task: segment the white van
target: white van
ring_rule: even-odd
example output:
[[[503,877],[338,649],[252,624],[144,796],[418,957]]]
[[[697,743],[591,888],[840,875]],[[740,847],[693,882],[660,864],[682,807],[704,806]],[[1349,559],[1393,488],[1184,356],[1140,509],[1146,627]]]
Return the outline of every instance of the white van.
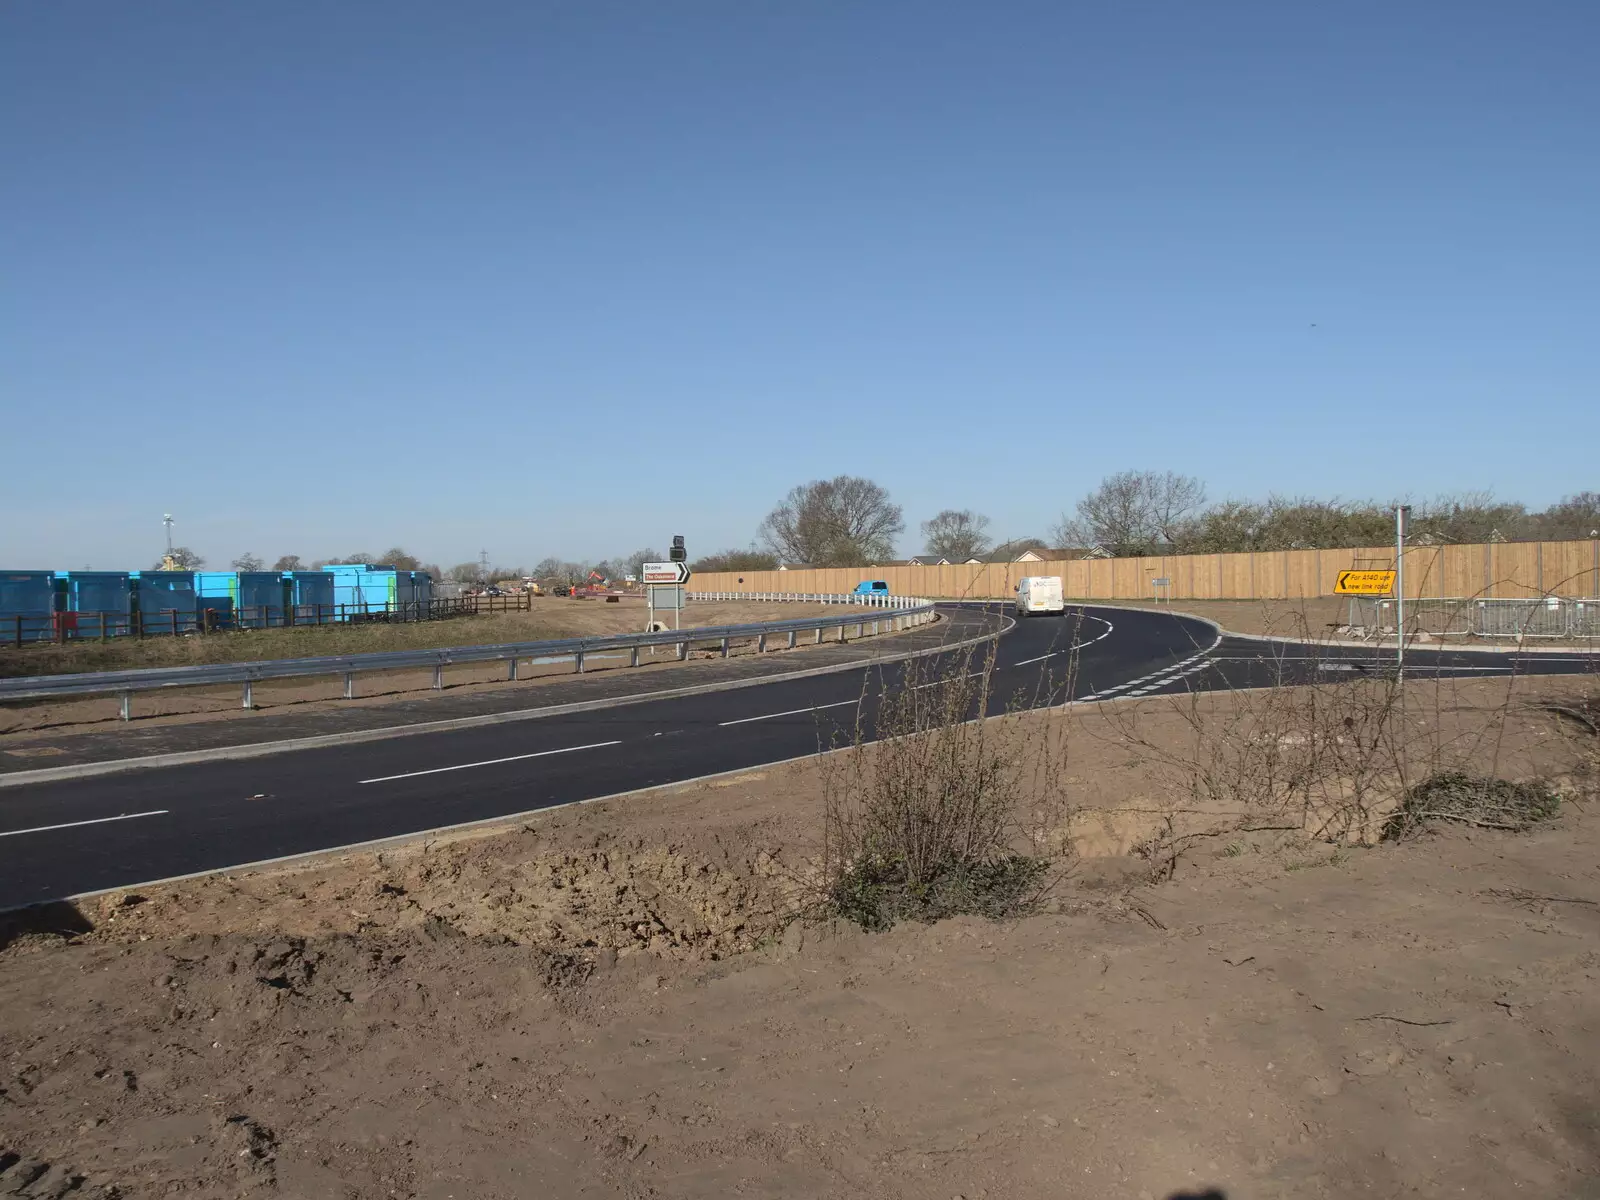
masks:
[[[1021,617],[1039,614],[1062,615],[1065,610],[1061,577],[1024,577],[1017,586],[1016,614]]]

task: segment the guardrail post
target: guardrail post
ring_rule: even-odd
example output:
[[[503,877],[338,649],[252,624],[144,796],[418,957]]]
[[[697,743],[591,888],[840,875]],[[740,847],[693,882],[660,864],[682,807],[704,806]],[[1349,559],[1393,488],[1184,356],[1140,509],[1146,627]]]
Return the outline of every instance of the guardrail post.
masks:
[[[349,700],[354,698],[354,672],[346,672],[344,676],[344,698]]]
[[[243,700],[242,707],[246,710],[253,710],[253,681],[246,679],[243,684]]]
[[[433,673],[433,681],[432,686],[434,690],[442,690],[443,684],[443,663],[439,663],[434,666]]]
[[[676,642],[677,660],[681,662],[687,660],[688,650],[688,642],[687,639]]]
[[[583,673],[585,669],[585,652],[581,649],[575,653],[575,673]]]
[[[797,635],[796,631],[791,630],[788,635],[788,649],[792,650],[796,648]]]
[[[764,632],[758,636],[756,653],[761,654],[766,652],[766,635]]]
[[[631,647],[630,666],[635,668],[640,665],[640,647],[636,644]]]
[[[820,625],[816,630],[814,644],[820,644],[823,640],[823,629]]]
[[[841,624],[838,628],[838,642],[842,644],[846,642],[846,628],[844,624]]]
[[[131,720],[131,709],[132,693],[128,691],[123,691],[120,696],[119,716],[122,721],[126,722]]]
[[[729,647],[730,639],[726,637],[721,639],[721,657],[725,658],[729,657]]]
[[[508,672],[508,681],[517,681],[518,677],[518,659],[514,654],[509,661]]]

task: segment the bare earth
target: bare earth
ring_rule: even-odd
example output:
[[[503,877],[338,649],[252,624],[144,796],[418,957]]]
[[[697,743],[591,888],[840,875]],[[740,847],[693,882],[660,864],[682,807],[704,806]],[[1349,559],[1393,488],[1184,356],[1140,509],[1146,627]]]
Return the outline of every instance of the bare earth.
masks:
[[[82,1178],[81,1194],[108,1196],[483,1197],[1164,1197],[1218,1187],[1232,1200],[1274,1197],[1600,1195],[1600,827],[1582,799],[1532,835],[1454,829],[1370,849],[1266,832],[1195,840],[1170,881],[1152,884],[1147,860],[1126,855],[1180,806],[1158,751],[1181,749],[1197,715],[1222,730],[1248,699],[1216,695],[1191,708],[1153,701],[1028,719],[1071,722],[1081,862],[1049,913],[1002,925],[967,918],[873,935],[795,920],[818,825],[819,771],[813,762],[553,813],[531,825],[107,897],[85,906],[75,939],[22,932],[0,956],[0,1166]],[[1417,720],[1506,775],[1556,774],[1586,787],[1568,724],[1519,704],[1503,722],[1504,684],[1473,683],[1416,695]],[[1517,684],[1563,696],[1576,684]]]
[[[325,630],[265,631],[141,643],[150,653],[163,652],[157,661],[121,661],[105,665],[72,663],[70,668],[87,670],[249,659],[553,639],[643,631],[648,613],[642,600],[612,604],[541,597],[532,611],[425,623],[363,626],[335,644],[319,637]],[[57,701],[16,702],[0,707],[0,735],[114,723],[119,720],[119,699],[109,696]],[[241,707],[238,684],[221,687],[174,689],[134,695],[134,719],[199,720],[236,719],[249,716]],[[794,603],[710,602],[689,604],[682,612],[683,628],[786,620],[841,613],[838,607]],[[346,705],[341,676],[270,681],[254,685],[253,701],[257,710],[293,705]],[[432,669],[363,673],[356,677],[357,703],[371,703],[432,688]],[[506,663],[463,663],[446,669],[445,687],[506,686]],[[571,660],[544,663],[522,660],[515,686],[533,686],[572,675]],[[588,671],[628,666],[626,652],[616,657],[592,656],[586,665]],[[644,660],[654,670],[678,666],[671,649],[662,649],[658,661]],[[21,656],[85,650],[84,646],[25,649]],[[733,644],[729,653],[754,652],[754,642]],[[302,636],[305,640],[286,643],[274,639]],[[706,657],[708,652],[695,650],[690,657]],[[670,625],[671,613],[656,617]]]

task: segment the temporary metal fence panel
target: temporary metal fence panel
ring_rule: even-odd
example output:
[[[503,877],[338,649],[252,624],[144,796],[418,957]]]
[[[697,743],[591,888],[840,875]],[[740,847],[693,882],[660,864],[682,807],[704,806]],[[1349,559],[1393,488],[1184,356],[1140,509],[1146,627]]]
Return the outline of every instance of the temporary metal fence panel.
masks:
[[[231,683],[244,684],[245,707],[251,707],[251,684],[270,679],[345,675],[348,683],[357,673],[432,666],[437,681],[446,665],[471,662],[570,659],[581,672],[587,657],[599,652],[675,646],[681,660],[696,644],[723,647],[731,640],[759,641],[763,646],[771,635],[811,631],[838,630],[843,641],[852,625],[863,635],[922,625],[935,618],[935,606],[931,601],[888,596],[853,597],[835,595],[796,597],[858,609],[894,610],[874,621],[861,612],[846,612],[774,622],[695,628],[654,633],[350,655],[96,673],[0,679],[0,701],[71,695],[124,694],[123,717],[129,716],[127,698],[140,691]],[[754,595],[729,593],[725,599],[757,599]],[[631,665],[639,665],[639,654],[631,654]]]
[[[1495,639],[1600,637],[1600,598],[1575,598],[1552,597],[1483,599],[1477,598],[1408,600],[1406,606],[1407,638],[1422,634],[1437,637],[1475,637]],[[1396,627],[1397,605],[1394,599],[1351,597],[1347,620],[1351,631],[1367,637],[1393,636]]]

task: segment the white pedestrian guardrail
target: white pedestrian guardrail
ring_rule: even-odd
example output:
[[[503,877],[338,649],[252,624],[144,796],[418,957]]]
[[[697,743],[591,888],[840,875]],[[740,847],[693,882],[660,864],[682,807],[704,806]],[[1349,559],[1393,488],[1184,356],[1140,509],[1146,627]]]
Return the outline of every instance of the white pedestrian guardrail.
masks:
[[[628,651],[630,668],[641,665],[640,651],[672,646],[679,662],[685,660],[694,646],[716,646],[728,658],[731,642],[755,640],[757,654],[770,650],[769,638],[785,638],[787,649],[798,646],[800,635],[810,633],[817,644],[836,631],[838,642],[867,637],[918,627],[936,618],[932,600],[881,595],[760,593],[689,593],[690,600],[793,601],[872,609],[872,614],[858,611],[777,621],[582,638],[203,665],[0,679],[0,702],[72,696],[121,695],[121,719],[130,720],[132,695],[145,691],[235,683],[242,685],[243,708],[253,709],[253,684],[273,679],[344,676],[344,698],[355,698],[355,678],[360,673],[432,667],[434,689],[442,689],[444,668],[454,664],[507,661],[509,681],[518,679],[518,663],[525,659],[574,662],[574,673],[584,673],[587,658],[606,651]]]

